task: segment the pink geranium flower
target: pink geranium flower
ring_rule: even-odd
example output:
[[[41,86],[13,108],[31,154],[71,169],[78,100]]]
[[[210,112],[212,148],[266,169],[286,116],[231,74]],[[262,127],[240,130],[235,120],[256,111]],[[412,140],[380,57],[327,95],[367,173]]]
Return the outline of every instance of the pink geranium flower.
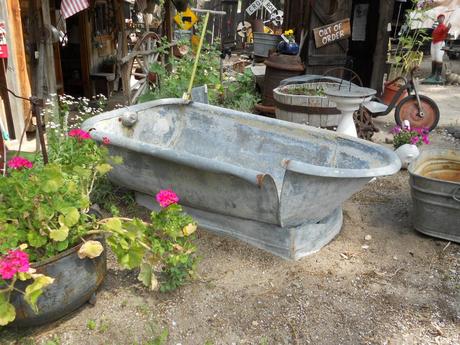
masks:
[[[413,145],[416,145],[419,141],[420,140],[418,136],[415,136],[410,139],[410,143]]]
[[[12,169],[20,169],[24,168],[28,169],[32,168],[33,165],[32,162],[31,162],[25,158],[18,156],[17,156],[8,161],[7,166]]]
[[[29,271],[30,266],[28,254],[20,250],[10,250],[7,255],[0,260],[0,277],[5,280],[10,279],[14,277],[16,273],[21,272],[25,272]]]
[[[73,129],[69,131],[68,135],[71,137],[73,137],[79,140],[82,140],[91,139],[90,133],[85,131],[81,129]]]
[[[168,205],[174,204],[179,202],[179,198],[176,193],[171,190],[160,190],[160,192],[156,194],[156,199],[160,206],[164,208],[170,206]]]

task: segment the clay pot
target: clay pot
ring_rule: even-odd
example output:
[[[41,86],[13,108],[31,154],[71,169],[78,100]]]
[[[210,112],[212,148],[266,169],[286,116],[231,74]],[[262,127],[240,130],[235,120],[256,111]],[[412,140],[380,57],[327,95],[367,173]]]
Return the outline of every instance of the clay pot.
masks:
[[[400,88],[400,84],[390,81],[391,82],[386,82],[384,86],[384,91],[382,95],[382,100],[385,105],[389,105]],[[398,105],[400,101],[404,98],[408,96],[408,93],[406,89],[401,95],[398,100],[397,99],[396,105]]]

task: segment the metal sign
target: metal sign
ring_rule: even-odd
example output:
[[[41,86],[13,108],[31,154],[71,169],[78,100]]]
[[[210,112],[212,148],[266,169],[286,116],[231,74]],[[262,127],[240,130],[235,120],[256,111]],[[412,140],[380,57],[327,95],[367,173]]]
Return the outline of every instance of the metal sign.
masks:
[[[184,12],[179,12],[175,15],[174,19],[178,26],[183,30],[189,30],[194,26],[198,19],[194,12],[188,7],[186,11]]]
[[[275,6],[268,0],[255,0],[246,10],[246,13],[247,11],[248,15],[251,15],[263,6],[264,6],[267,11],[271,14],[273,12],[277,10]]]
[[[6,25],[4,21],[1,21],[0,24],[0,59],[7,58],[8,58],[8,48],[6,36]]]

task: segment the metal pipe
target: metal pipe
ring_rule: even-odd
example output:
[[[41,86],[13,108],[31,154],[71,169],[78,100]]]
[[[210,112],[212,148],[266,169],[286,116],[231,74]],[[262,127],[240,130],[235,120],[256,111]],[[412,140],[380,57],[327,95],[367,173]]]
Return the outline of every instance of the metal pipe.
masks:
[[[210,11],[207,11],[206,14],[204,23],[198,48],[197,51],[190,81],[188,89],[186,94],[184,94],[183,98],[186,99],[190,99],[194,81],[195,78],[201,51],[206,33],[206,31],[210,15]]]

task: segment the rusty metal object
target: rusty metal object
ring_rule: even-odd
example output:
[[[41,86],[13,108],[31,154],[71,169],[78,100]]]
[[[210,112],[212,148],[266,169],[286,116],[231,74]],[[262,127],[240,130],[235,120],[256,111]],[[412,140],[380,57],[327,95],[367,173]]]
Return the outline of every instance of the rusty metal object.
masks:
[[[413,202],[413,224],[415,229],[424,234],[460,243],[460,228],[459,224],[460,214],[460,150],[436,149],[434,150],[425,150],[411,163],[408,169],[410,176],[411,193]]]
[[[281,81],[285,79],[303,74],[305,68],[298,56],[289,55],[274,53],[268,57],[268,59],[264,62],[267,67],[266,70],[264,82],[264,88],[262,104],[256,107],[256,109],[264,113],[269,109],[269,114],[274,115],[275,113],[275,105],[274,101],[273,90],[279,86]]]
[[[102,283],[105,277],[107,269],[106,256],[106,250],[104,250],[100,257],[93,259],[79,259],[77,253],[82,244],[80,244],[49,259],[33,264],[32,267],[36,269],[38,273],[42,273],[55,279],[54,283],[44,289],[44,293],[38,299],[38,307],[39,313],[35,314],[28,304],[24,301],[22,293],[14,292],[11,297],[11,302],[16,308],[16,319],[11,325],[21,327],[28,327],[41,325],[55,321],[78,308],[90,299],[97,289]],[[32,282],[27,281],[23,282],[17,282],[16,287],[22,291]],[[104,239],[100,237],[94,239],[102,242],[106,248]]]
[[[374,134],[380,130],[375,126],[373,122],[372,117],[367,110],[362,106],[359,110],[354,113],[354,120],[357,132],[359,138],[364,139],[370,141]]]

